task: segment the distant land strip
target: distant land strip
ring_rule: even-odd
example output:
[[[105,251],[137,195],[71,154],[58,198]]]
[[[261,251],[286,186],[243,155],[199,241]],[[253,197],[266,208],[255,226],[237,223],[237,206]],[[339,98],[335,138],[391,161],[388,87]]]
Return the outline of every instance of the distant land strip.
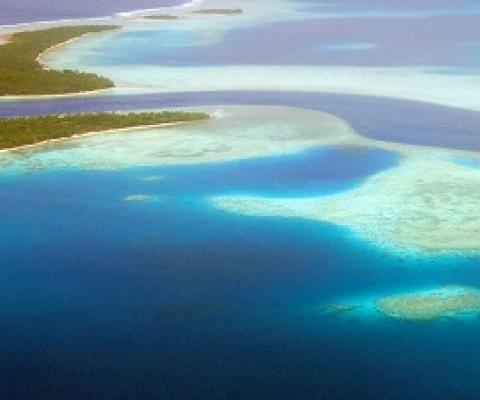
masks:
[[[235,15],[242,14],[244,10],[237,8],[233,8],[229,9],[225,8],[221,9],[215,9],[211,8],[213,9],[202,9],[194,11],[194,13],[198,14],[213,15]]]
[[[154,15],[147,15],[143,16],[144,19],[151,20],[174,20],[179,19],[179,17],[175,15],[165,14],[158,14]]]
[[[72,94],[106,89],[114,87],[114,83],[109,79],[95,74],[71,70],[52,70],[41,65],[38,60],[42,53],[58,45],[87,34],[116,30],[121,27],[114,25],[84,25],[80,26],[69,26],[13,33],[6,44],[0,45],[0,96]]]
[[[176,111],[162,111],[158,112],[138,112],[122,113],[108,112],[50,115],[26,117],[0,118],[0,150],[9,150],[22,148],[81,135],[126,129],[143,128],[204,120],[209,119],[209,115],[202,112]]]

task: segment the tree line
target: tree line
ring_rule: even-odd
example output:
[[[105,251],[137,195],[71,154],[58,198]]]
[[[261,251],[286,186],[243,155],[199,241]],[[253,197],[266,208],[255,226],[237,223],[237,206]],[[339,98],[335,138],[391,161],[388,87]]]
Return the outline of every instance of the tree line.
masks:
[[[37,60],[38,56],[47,49],[53,46],[89,33],[94,33],[114,30],[120,27],[113,25],[85,25],[81,26],[74,26],[58,27],[40,30],[19,32],[12,34],[8,43],[0,45],[0,96],[11,95],[31,95],[75,93],[110,88],[115,85],[110,79],[92,73],[88,73],[71,70],[51,70],[42,66]]]
[[[123,113],[105,112],[78,114],[65,114],[7,118],[0,118],[0,149],[4,149],[37,143],[49,140],[70,137],[76,135],[92,132],[136,127],[140,126],[204,120],[209,118],[208,114],[200,112],[170,111],[163,111],[159,112],[137,112]]]

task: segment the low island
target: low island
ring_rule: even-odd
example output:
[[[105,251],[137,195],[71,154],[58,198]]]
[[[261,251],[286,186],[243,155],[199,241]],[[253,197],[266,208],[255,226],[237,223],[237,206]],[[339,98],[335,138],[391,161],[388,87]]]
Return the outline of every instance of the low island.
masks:
[[[143,16],[144,19],[151,20],[174,20],[179,19],[179,17],[175,15],[167,14],[158,14],[154,15],[147,15]]]
[[[235,8],[229,9],[215,9],[211,8],[213,9],[203,9],[195,11],[193,11],[197,14],[212,15],[220,15],[225,16],[234,15],[238,15],[243,13],[242,9]]]
[[[160,112],[136,112],[124,113],[104,112],[80,114],[67,114],[26,117],[4,118],[0,119],[0,150],[20,148],[79,135],[99,132],[116,131],[123,129],[128,129],[167,125],[186,122],[205,120],[209,118],[208,114],[200,112],[172,111],[162,111]]]
[[[41,65],[38,60],[42,53],[58,45],[87,34],[103,32],[120,28],[114,25],[85,25],[83,26],[69,26],[14,33],[8,37],[7,43],[0,45],[0,96],[33,95],[44,95],[67,94],[93,91],[115,87],[110,79],[91,73],[87,73],[70,70],[52,70]]]

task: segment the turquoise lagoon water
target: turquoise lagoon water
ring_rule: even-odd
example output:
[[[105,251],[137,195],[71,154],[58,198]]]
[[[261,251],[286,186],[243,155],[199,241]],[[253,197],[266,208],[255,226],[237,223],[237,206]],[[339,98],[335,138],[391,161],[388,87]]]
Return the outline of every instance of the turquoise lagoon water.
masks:
[[[123,31],[97,39],[85,38],[58,52],[51,52],[44,59],[51,67],[81,69],[110,76],[119,83],[118,94],[223,91],[286,91],[290,92],[323,91],[334,93],[377,96],[427,102],[451,107],[479,110],[478,99],[469,95],[470,88],[479,85],[477,44],[480,40],[478,33],[478,13],[471,11],[441,15],[405,16],[399,11],[392,10],[388,16],[371,15],[360,18],[347,15],[327,19],[322,11],[307,11],[297,2],[272,0],[264,4],[240,3],[246,10],[241,16],[233,17],[186,18],[177,22],[155,23],[136,20],[129,22]]]
[[[326,19],[314,14],[307,20],[296,20],[232,27],[219,39],[222,29],[205,27],[202,35],[194,26],[190,29],[178,29],[149,24],[121,33],[97,48],[88,57],[88,62],[96,67],[122,65],[126,67],[156,66],[275,65],[368,66],[434,66],[448,68],[462,67],[478,69],[478,46],[480,42],[478,31],[478,17],[474,15],[448,16],[425,18],[398,18],[391,16],[383,18],[369,17],[360,18]],[[435,45],[440,41],[442,46]]]
[[[18,170],[4,167],[0,174],[0,390],[1,399],[116,399],[306,399],[373,400],[476,399],[480,390],[480,351],[477,345],[480,319],[451,318],[423,325],[387,320],[371,310],[347,313],[326,312],[327,304],[356,301],[419,288],[453,283],[480,286],[480,260],[477,256],[393,254],[361,239],[348,229],[324,223],[293,219],[246,217],[216,210],[207,203],[210,196],[234,193],[295,197],[330,194],[348,190],[374,174],[396,166],[402,159],[397,153],[366,148],[330,146],[287,155],[190,166],[137,167],[104,171],[61,168]],[[471,68],[473,62],[460,43],[475,40],[477,20],[472,20],[474,2],[462,1],[452,14],[462,14],[458,19],[434,20],[424,17],[404,21],[406,8],[434,14],[451,6],[449,2],[393,2],[387,13],[392,20],[338,21],[336,30],[330,21],[294,21],[238,28],[199,49],[190,45],[197,40],[185,34],[150,28],[121,34],[119,42],[100,42],[102,51],[84,55],[95,63],[129,68],[133,65],[236,65],[242,63],[320,65],[426,65],[434,67]],[[201,92],[181,94],[96,97],[68,100],[0,103],[0,114],[10,115],[211,104],[283,104],[331,112],[351,123],[358,132],[374,139],[475,150],[480,149],[478,112],[385,98],[315,93]],[[384,2],[371,0],[338,6],[303,1],[304,8],[340,12],[384,12]],[[419,35],[416,42],[399,40],[413,26]],[[446,46],[433,46],[438,38],[428,32],[442,33]],[[360,51],[351,43],[368,43],[377,47]],[[323,51],[322,46],[343,46],[343,51]],[[144,201],[127,201],[134,195],[145,195]],[[442,30],[445,20],[454,31]]]
[[[480,45],[480,37],[478,33],[480,9],[474,1],[460,1],[452,5],[450,1],[419,2],[420,1],[272,1],[272,19],[258,17],[254,6],[245,2],[245,17],[223,18],[203,21],[197,19],[173,23],[135,23],[110,39],[103,40],[93,47],[93,51],[85,51],[78,61],[95,67],[122,65],[125,68],[134,66],[238,66],[238,65],[390,66],[391,67],[412,66],[478,68],[478,46]],[[360,13],[360,17],[348,13],[362,10],[368,14]],[[283,7],[287,10],[283,14],[274,9],[275,3],[280,10]],[[375,12],[382,10],[389,12],[385,15],[376,15]],[[420,14],[404,15],[406,9]],[[312,5],[307,12],[302,5]],[[338,12],[336,18],[331,18],[332,12]],[[86,50],[91,50],[87,41]]]

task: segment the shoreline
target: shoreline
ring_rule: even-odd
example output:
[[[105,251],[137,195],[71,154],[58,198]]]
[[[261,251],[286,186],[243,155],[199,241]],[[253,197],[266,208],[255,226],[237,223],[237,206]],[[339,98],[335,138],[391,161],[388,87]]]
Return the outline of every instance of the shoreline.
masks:
[[[12,33],[0,33],[0,46],[3,45],[7,44],[9,43],[11,39]]]
[[[152,128],[158,128],[175,126],[200,121],[179,121],[177,122],[169,122],[157,124],[142,125],[130,127],[87,132],[66,137],[45,140],[35,143],[0,149],[0,154],[21,151],[43,146],[53,143],[59,142],[86,137],[96,136],[102,134],[119,133],[127,131],[145,130]],[[215,117],[211,116],[209,119],[213,119]]]
[[[0,95],[0,102],[5,101],[29,100],[70,97],[96,94],[116,89],[117,85],[114,81],[102,76],[97,76],[97,78],[106,78],[111,82],[112,86],[110,87],[104,87],[99,89],[78,91],[77,92],[57,93],[27,94],[10,94]],[[93,31],[80,34],[80,35],[54,44],[41,51],[34,59],[34,63],[36,63],[44,73],[48,73],[50,71],[61,73],[62,69],[51,68],[43,59],[52,51],[54,51],[86,37],[98,34],[105,33],[104,31]],[[37,31],[35,29],[31,30],[25,30],[13,33],[0,33],[0,47],[5,46],[12,42],[12,37],[17,34],[24,33],[33,33]],[[123,26],[114,26],[112,30],[117,32],[121,30]],[[95,25],[97,27],[108,26],[103,24]],[[87,74],[90,72],[85,71],[80,71],[80,73]],[[72,24],[70,27],[75,28]],[[63,28],[67,28],[70,26],[66,26]]]
[[[61,98],[70,98],[86,96],[91,96],[105,92],[113,91],[120,88],[116,86],[111,88],[99,89],[87,91],[67,93],[61,94],[53,94],[31,95],[16,95],[0,96],[0,102],[21,101],[26,101],[45,100]]]
[[[119,12],[106,16],[98,17],[76,18],[55,20],[26,22],[8,25],[0,25],[0,46],[4,45],[9,43],[11,37],[16,33],[31,31],[44,28],[65,27],[70,23],[74,26],[86,22],[91,22],[100,25],[106,22],[115,22],[120,23],[126,20],[130,20],[134,21],[152,12],[161,12],[189,10],[193,10],[201,5],[204,0],[193,0],[177,5],[145,9],[140,9],[124,12]],[[73,98],[79,96],[85,96],[113,92],[121,86],[112,80],[114,87],[100,89],[76,92],[56,94],[6,95],[0,97],[0,101],[44,100],[60,98]],[[46,71],[51,70],[58,71],[57,69],[49,67],[43,60],[49,53],[87,36],[105,32],[90,32],[51,46],[40,53],[34,60]],[[118,31],[123,28],[123,23],[118,27]]]
[[[89,36],[98,35],[106,32],[88,32],[90,33],[85,33],[81,35],[53,45],[47,48],[38,55],[35,59],[35,61],[41,65],[42,69],[47,70],[55,70],[54,68],[50,68],[47,64],[42,61],[42,57],[43,58],[50,52],[60,48],[76,41]],[[119,31],[122,28],[118,28]]]
[[[94,90],[59,94],[31,95],[11,96],[10,98],[26,99],[59,98],[66,97],[83,96],[92,95],[105,92],[112,91],[118,87],[116,83],[113,81],[114,86],[110,88],[98,89]],[[74,42],[90,36],[99,35],[106,32],[89,32],[76,37],[56,44],[49,47],[39,54],[34,60],[40,65],[43,70],[57,70],[54,68],[50,68],[42,59],[47,56],[50,52],[54,51],[70,44]],[[0,96],[0,99],[7,99],[8,101],[8,96]],[[120,31],[123,27],[119,27],[116,31]]]

